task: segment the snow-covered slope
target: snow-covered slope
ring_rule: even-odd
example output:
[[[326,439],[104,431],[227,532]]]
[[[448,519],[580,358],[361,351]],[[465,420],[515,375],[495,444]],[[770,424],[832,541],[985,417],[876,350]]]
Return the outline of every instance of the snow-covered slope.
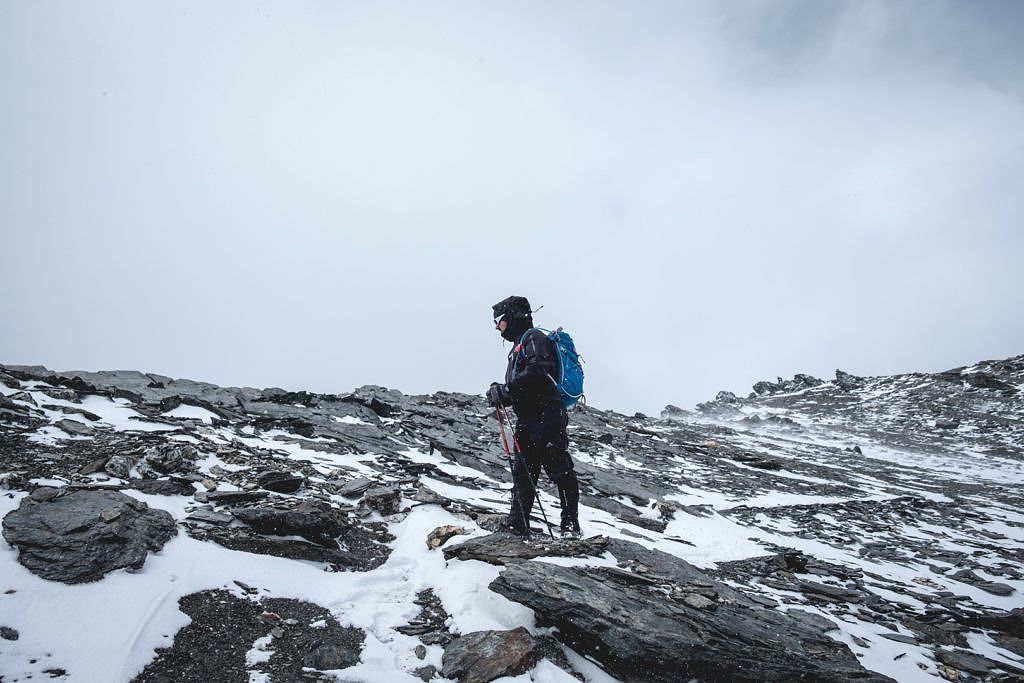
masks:
[[[459,674],[453,662],[471,632],[528,629],[537,652],[506,671],[521,681],[673,680],[679,676],[767,680],[784,669],[750,670],[750,661],[660,660],[654,643],[632,660],[597,633],[575,633],[562,614],[573,614],[584,631],[588,596],[563,595],[552,612],[528,588],[575,575],[581,584],[638,592],[631,614],[597,614],[624,629],[644,630],[667,604],[672,617],[721,629],[701,646],[739,652],[764,647],[784,661],[793,646],[807,660],[813,632],[842,643],[813,677],[843,681],[857,667],[902,681],[1010,677],[1024,673],[1024,613],[1019,610],[1024,583],[1024,509],[1018,492],[1024,477],[1024,356],[936,374],[859,379],[841,372],[833,383],[800,376],[791,382],[763,383],[745,400],[724,392],[694,414],[668,407],[659,420],[585,408],[571,413],[570,436],[583,490],[582,523],[589,540],[579,545],[542,543],[543,521],[535,509],[534,559],[515,564],[522,552],[489,532],[508,505],[509,475],[495,420],[480,397],[443,393],[419,397],[367,386],[345,395],[229,388],[135,372],[55,373],[39,367],[0,366],[0,507],[7,543],[0,544],[0,652],[0,681],[48,676],[79,681],[162,680],[281,680],[412,681]],[[153,542],[141,566],[102,567],[101,580],[68,584],[79,567],[60,566],[65,578],[44,578],[24,566],[30,554],[27,515],[103,490],[115,491],[170,514],[179,532],[167,541]],[[772,613],[783,614],[804,644],[764,643],[747,634]],[[442,549],[427,547],[427,535],[444,526],[458,527]],[[549,518],[557,518],[558,497],[545,489],[540,496]],[[681,582],[686,568],[664,558],[686,560],[703,577]],[[123,513],[103,508],[100,535]],[[84,532],[64,526],[60,541]]]

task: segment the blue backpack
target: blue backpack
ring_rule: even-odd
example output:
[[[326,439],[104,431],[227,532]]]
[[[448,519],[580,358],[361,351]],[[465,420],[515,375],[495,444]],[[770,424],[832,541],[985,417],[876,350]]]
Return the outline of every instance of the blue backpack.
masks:
[[[566,408],[571,408],[584,396],[583,391],[584,375],[580,359],[575,348],[574,341],[568,333],[560,327],[553,332],[540,328],[532,328],[528,330],[520,337],[519,345],[520,347],[527,334],[533,330],[538,330],[545,333],[555,346],[559,363],[558,378],[552,378]],[[514,371],[518,363],[518,353],[512,370]]]

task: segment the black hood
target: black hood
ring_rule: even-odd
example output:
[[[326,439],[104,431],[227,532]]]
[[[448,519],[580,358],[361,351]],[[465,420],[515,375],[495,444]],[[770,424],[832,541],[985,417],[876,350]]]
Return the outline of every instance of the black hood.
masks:
[[[500,334],[506,340],[512,342],[518,341],[522,334],[533,326],[530,304],[525,297],[517,296],[511,296],[492,306],[494,319],[503,315],[509,326]]]

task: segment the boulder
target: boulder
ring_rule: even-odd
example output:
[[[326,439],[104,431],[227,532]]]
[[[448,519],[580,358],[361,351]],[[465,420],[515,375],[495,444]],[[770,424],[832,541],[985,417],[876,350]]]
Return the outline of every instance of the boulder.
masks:
[[[1016,590],[1007,584],[989,581],[979,576],[973,571],[969,569],[963,569],[951,575],[952,578],[998,596],[1011,596]]]
[[[437,669],[432,665],[426,665],[428,666],[419,667],[413,670],[412,674],[426,683],[435,677],[437,673]]]
[[[198,456],[198,450],[193,445],[170,442],[147,450],[144,461],[158,473],[167,474],[180,470],[191,469]]]
[[[467,533],[463,527],[451,525],[445,525],[436,528],[429,534],[426,543],[428,548],[432,550],[437,548],[443,545],[454,536]]]
[[[523,626],[509,631],[483,631],[466,634],[452,641],[446,648],[442,657],[442,677],[456,679],[461,683],[487,683],[497,678],[522,674],[532,668],[542,658],[542,650],[537,642]]]
[[[287,508],[253,507],[234,509],[231,514],[259,533],[286,536],[297,535],[315,543],[330,547],[337,547],[336,539],[348,525],[347,519],[345,514],[325,503],[310,501],[304,501],[293,507]]]
[[[260,475],[258,479],[258,483],[261,488],[271,491],[281,493],[293,493],[299,490],[305,481],[304,477],[300,475],[293,475],[292,473],[283,471],[270,471]]]
[[[401,499],[400,491],[397,486],[387,486],[385,487],[376,487],[367,490],[363,497],[363,503],[371,509],[375,510],[384,516],[392,515],[399,511]]]
[[[571,568],[536,562],[509,563],[489,588],[534,610],[539,625],[556,625],[558,638],[572,648],[599,661],[612,674],[626,682],[690,680],[765,681],[811,680],[838,683],[852,680],[880,682],[892,679],[863,669],[846,645],[833,640],[808,622],[765,607],[676,557],[613,538],[608,547],[622,565],[632,567],[634,571],[611,568]]]
[[[545,556],[600,557],[607,549],[608,539],[600,535],[586,539],[552,539],[541,536],[534,536],[529,543],[524,543],[521,537],[507,532],[499,532],[485,536],[471,539],[458,545],[444,548],[443,553],[446,559],[477,560],[498,565]]]
[[[843,391],[851,391],[863,387],[866,383],[865,379],[837,369],[835,372],[836,378],[836,383]]]
[[[672,404],[669,404],[662,410],[660,415],[662,419],[682,419],[690,415],[690,412]]]
[[[111,476],[127,480],[130,476],[131,470],[134,465],[134,460],[130,457],[126,455],[114,455],[107,460],[103,469]]]
[[[177,533],[174,519],[166,511],[149,508],[145,503],[115,491],[94,491],[84,490],[62,491],[50,488],[40,488],[24,499],[16,510],[8,513],[3,520],[3,537],[19,550],[18,561],[32,572],[46,579],[72,584],[100,580],[107,572],[121,568],[140,569],[149,552],[158,550]]]
[[[330,670],[347,668],[359,663],[359,652],[343,644],[323,643],[302,658],[302,666],[319,670]]]
[[[360,477],[341,484],[338,489],[338,495],[345,497],[353,497],[361,494],[370,488],[374,483],[369,479]]]
[[[54,423],[56,427],[68,434],[74,436],[91,436],[94,432],[93,428],[79,421],[70,419],[63,419]]]

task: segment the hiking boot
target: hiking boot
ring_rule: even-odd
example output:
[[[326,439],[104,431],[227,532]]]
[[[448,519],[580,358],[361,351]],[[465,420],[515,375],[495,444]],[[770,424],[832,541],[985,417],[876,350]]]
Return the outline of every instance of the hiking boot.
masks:
[[[570,520],[562,520],[560,527],[560,534],[562,539],[578,539],[582,537],[581,528],[577,519],[572,519]]]
[[[511,516],[506,516],[499,525],[499,530],[521,536],[528,536],[529,532],[525,529],[521,523],[517,523]]]

